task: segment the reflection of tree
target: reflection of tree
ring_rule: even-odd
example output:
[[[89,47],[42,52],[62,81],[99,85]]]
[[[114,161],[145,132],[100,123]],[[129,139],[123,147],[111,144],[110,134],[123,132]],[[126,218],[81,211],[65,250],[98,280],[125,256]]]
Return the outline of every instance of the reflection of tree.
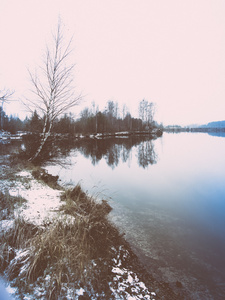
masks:
[[[144,168],[151,164],[151,165],[156,163],[157,161],[157,156],[154,150],[154,146],[152,142],[152,140],[149,140],[141,142],[138,148],[138,161],[139,165],[143,167]]]
[[[121,153],[121,157],[123,162],[127,162],[127,161],[130,156],[130,154],[131,148],[127,148],[126,145],[122,145]]]
[[[93,165],[97,164],[103,157],[106,160],[107,164],[113,168],[119,164],[120,159],[124,162],[128,161],[131,155],[131,150],[133,146],[139,145],[138,152],[138,159],[140,166],[145,168],[147,165],[156,163],[156,155],[154,151],[154,146],[151,139],[146,141],[146,137],[142,136],[133,136],[128,138],[116,138],[94,139],[96,140],[88,139],[83,139],[76,142],[76,148],[86,157],[91,159]]]
[[[109,148],[107,152],[106,157],[107,164],[113,168],[118,165],[120,157],[121,147],[121,145],[115,144],[113,146]]]
[[[69,154],[71,150],[75,148],[75,142],[69,139],[58,139],[52,136],[47,141],[42,150],[42,155],[40,155],[37,161],[39,164],[51,161],[51,162],[58,163],[61,158],[66,158]],[[21,151],[20,156],[23,159],[27,159],[32,155],[34,154],[37,148],[37,146],[40,142],[40,138],[42,138],[37,134],[31,134],[29,135],[25,135],[23,138],[23,142],[25,151]]]
[[[75,140],[68,138],[53,137],[49,139],[45,146],[44,145],[42,156],[39,162],[43,163],[47,161],[56,162],[61,158],[66,158],[72,149],[76,149],[80,152],[87,158],[91,159],[93,165],[96,165],[103,157],[107,163],[111,168],[115,168],[119,164],[120,160],[125,163],[131,159],[131,148],[138,145],[138,159],[139,165],[145,168],[147,165],[156,163],[156,156],[153,143],[150,139],[146,140],[146,137],[142,136],[132,136],[128,138],[114,138],[94,139],[86,138]],[[33,154],[40,139],[39,135],[32,134],[24,137],[23,141],[26,151],[22,154],[28,156]]]

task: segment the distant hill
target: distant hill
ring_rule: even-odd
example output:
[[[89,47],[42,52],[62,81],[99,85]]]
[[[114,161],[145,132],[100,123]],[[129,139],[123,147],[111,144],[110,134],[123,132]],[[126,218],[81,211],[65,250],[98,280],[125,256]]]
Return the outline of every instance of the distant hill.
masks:
[[[211,122],[206,125],[201,126],[201,127],[208,128],[225,128],[225,121],[214,121],[216,122]]]

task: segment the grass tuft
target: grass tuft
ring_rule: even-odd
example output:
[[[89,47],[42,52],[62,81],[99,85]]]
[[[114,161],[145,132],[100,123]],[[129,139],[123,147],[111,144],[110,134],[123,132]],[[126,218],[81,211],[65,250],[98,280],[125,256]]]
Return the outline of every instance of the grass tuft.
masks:
[[[66,191],[62,197],[64,203],[61,208],[62,217],[54,220],[44,231],[37,235],[31,240],[30,255],[27,271],[27,280],[30,282],[36,281],[39,276],[44,276],[46,269],[51,271],[51,278],[49,291],[49,295],[53,293],[60,293],[62,284],[66,282],[87,282],[91,278],[97,281],[94,275],[96,263],[92,263],[97,260],[102,270],[102,260],[109,262],[112,254],[112,247],[118,239],[119,235],[118,231],[108,222],[107,215],[112,210],[106,200],[98,203],[92,198],[87,196],[78,184],[74,189]]]
[[[11,215],[12,217],[15,208],[20,206],[25,202],[27,202],[27,200],[26,200],[20,196],[11,196],[7,190],[5,193],[4,193],[0,191],[0,211],[1,209],[0,216],[0,220],[3,219],[8,219]]]
[[[12,247],[9,246],[7,242],[2,242],[0,246],[0,267],[1,273],[6,269],[12,259],[14,258],[15,254],[15,253]]]
[[[79,286],[92,283],[90,289],[98,290],[106,295],[110,295],[111,291],[107,282],[112,282],[112,277],[109,281],[106,278],[109,274],[110,265],[114,254],[113,248],[119,240],[120,235],[117,229],[108,221],[107,217],[111,209],[110,205],[105,201],[97,202],[94,198],[87,196],[78,184],[74,189],[65,191],[61,199],[63,202],[58,217],[41,227],[36,226],[28,223],[21,218],[14,221],[13,228],[3,236],[2,256],[0,258],[0,262],[4,269],[10,280],[16,280],[20,287],[20,292],[23,294],[29,285],[38,283],[41,277],[44,280],[48,274],[49,278],[46,288],[46,299],[55,299],[64,292],[62,287],[73,284]],[[13,253],[14,259],[10,253],[11,248],[18,249],[17,254]],[[105,268],[105,272],[101,271]]]

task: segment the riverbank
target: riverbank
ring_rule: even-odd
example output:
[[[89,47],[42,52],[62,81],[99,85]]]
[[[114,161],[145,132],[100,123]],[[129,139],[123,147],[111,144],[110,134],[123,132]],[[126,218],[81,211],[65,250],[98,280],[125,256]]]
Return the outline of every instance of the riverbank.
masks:
[[[129,245],[115,226],[109,222],[107,217],[111,209],[107,201],[96,199],[84,193],[78,185],[69,191],[58,184],[57,178],[38,168],[12,163],[9,156],[5,155],[2,159],[0,184],[1,192],[1,216],[0,231],[2,243],[1,248],[1,274],[8,280],[8,291],[17,299],[182,299],[172,291],[166,283],[155,281],[152,273],[146,271],[132,251]]]
[[[51,135],[57,138],[66,138],[71,137],[69,138],[75,139],[84,138],[84,137],[100,139],[110,137],[124,137],[144,135],[152,138],[156,138],[162,136],[163,132],[163,130],[158,128],[153,128],[152,130],[138,131],[126,131],[112,132],[96,133],[92,134],[92,133],[81,134],[76,134],[72,135],[70,134],[52,133]],[[2,142],[6,142],[12,140],[19,140],[23,138],[24,136],[32,134],[33,133],[27,132],[18,132],[14,134],[1,130],[0,133],[0,141]]]

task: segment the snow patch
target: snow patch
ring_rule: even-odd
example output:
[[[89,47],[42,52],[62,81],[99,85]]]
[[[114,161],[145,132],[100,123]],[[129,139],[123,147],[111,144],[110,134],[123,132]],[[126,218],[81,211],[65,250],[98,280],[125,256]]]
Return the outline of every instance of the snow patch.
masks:
[[[28,201],[19,208],[20,209],[15,210],[15,217],[21,216],[27,221],[31,222],[36,225],[42,225],[46,219],[52,219],[56,216],[61,205],[60,201],[60,197],[63,191],[55,190],[44,184],[39,182],[32,177],[31,173],[27,171],[24,171],[17,174],[17,176],[24,178],[30,178],[29,184],[25,181],[17,182],[16,186],[9,187],[9,194],[12,196],[20,196]]]
[[[80,290],[76,290],[76,294],[79,295],[79,296],[84,294],[85,290],[82,288],[78,289]]]
[[[115,273],[122,275],[124,274],[124,271],[121,269],[117,267],[113,267],[112,272]]]
[[[32,176],[30,172],[26,171],[22,171],[18,173],[18,176],[23,177],[32,178]]]
[[[113,277],[113,281],[110,286],[110,288],[114,295],[116,299],[125,299],[129,300],[134,299],[145,299],[154,300],[153,296],[157,295],[153,292],[150,292],[147,288],[145,284],[139,279],[136,273],[126,268],[122,268],[122,260],[126,260],[129,255],[128,251],[121,246],[120,245],[116,258],[113,259],[114,265],[112,268],[112,273],[115,273],[115,276]],[[116,252],[116,248],[112,248],[113,251]]]
[[[12,229],[14,224],[14,220],[2,220],[0,223],[0,233],[1,231],[5,233]]]

